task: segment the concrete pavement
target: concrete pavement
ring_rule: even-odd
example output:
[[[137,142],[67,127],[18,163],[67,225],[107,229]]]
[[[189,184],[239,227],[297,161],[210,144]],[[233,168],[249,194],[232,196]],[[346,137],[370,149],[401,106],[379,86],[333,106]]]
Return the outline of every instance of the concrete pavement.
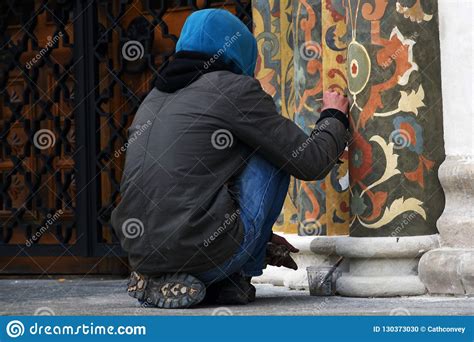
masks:
[[[64,279],[0,279],[0,315],[25,315],[44,314],[67,315],[253,315],[474,315],[474,298],[462,297],[434,297],[430,296],[385,298],[315,297],[310,297],[306,291],[298,291],[262,284],[257,285],[257,301],[246,306],[204,306],[192,309],[170,311],[153,308],[141,308],[135,300],[125,293],[127,279],[85,278],[78,277]]]

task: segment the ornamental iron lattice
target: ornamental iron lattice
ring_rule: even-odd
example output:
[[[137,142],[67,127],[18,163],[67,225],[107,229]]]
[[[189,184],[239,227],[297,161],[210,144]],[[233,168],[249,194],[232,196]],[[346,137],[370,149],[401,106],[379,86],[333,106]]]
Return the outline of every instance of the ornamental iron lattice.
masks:
[[[111,211],[120,199],[119,187],[124,157],[119,148],[126,143],[126,132],[141,101],[151,88],[159,68],[172,54],[183,23],[190,11],[212,7],[224,7],[234,13],[250,28],[252,24],[250,1],[211,1],[115,0],[111,1],[47,0],[5,0],[0,3],[0,132],[2,143],[0,147],[0,255],[59,255],[101,256],[111,252],[122,253],[109,224]]]

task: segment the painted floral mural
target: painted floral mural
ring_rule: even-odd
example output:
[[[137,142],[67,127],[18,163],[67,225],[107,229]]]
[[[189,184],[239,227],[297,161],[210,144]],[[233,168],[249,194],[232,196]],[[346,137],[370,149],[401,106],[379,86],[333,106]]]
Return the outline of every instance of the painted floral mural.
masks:
[[[351,121],[354,138],[350,148],[351,205],[352,220],[350,229],[353,236],[423,235],[436,233],[436,222],[444,207],[444,195],[437,176],[437,170],[444,158],[439,48],[437,15],[437,5],[435,1],[391,0],[347,0],[349,22],[347,67],[348,87],[352,98]]]
[[[420,235],[436,233],[436,222],[444,207],[444,195],[437,177],[437,170],[444,158],[437,8],[437,2],[430,0],[314,0],[284,1],[253,1],[254,30],[259,46],[259,57],[256,74],[265,90],[274,97],[278,109],[309,134],[320,113],[322,92],[329,88],[351,96],[351,128],[353,136],[348,151],[342,158],[344,162],[336,166],[323,182],[304,182],[292,179],[288,198],[277,226],[286,231],[297,232],[303,235],[333,235],[350,234],[354,236]]]

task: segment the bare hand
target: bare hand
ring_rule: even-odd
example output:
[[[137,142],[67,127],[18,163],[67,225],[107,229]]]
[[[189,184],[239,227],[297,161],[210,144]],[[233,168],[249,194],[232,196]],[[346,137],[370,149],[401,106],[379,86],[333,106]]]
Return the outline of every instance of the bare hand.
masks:
[[[323,106],[322,111],[323,111],[327,109],[335,109],[340,111],[346,114],[348,113],[349,105],[349,103],[348,98],[333,91],[325,91],[323,94]]]

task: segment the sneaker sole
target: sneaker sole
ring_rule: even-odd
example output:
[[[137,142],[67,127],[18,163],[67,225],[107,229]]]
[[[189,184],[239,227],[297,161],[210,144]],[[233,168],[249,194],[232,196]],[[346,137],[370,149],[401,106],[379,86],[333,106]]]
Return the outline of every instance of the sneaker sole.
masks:
[[[198,304],[204,299],[206,292],[206,287],[200,280],[193,276],[188,274],[169,274],[161,277],[153,278],[149,278],[143,298],[144,305],[149,306],[155,306],[159,308],[171,309],[188,308]]]

